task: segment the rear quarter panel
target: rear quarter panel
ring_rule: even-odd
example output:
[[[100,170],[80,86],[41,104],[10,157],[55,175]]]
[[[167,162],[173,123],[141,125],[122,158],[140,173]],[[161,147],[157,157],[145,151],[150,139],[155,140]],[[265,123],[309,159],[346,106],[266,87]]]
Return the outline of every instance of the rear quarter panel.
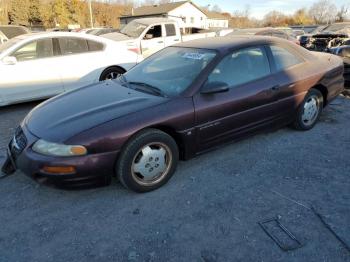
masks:
[[[319,69],[321,77],[318,83],[326,87],[328,91],[327,101],[329,102],[338,96],[344,89],[344,65],[343,60],[339,57],[331,54],[325,53],[319,53],[315,52],[313,53],[317,58],[317,62],[314,63],[314,66],[317,70],[317,65],[319,65]]]

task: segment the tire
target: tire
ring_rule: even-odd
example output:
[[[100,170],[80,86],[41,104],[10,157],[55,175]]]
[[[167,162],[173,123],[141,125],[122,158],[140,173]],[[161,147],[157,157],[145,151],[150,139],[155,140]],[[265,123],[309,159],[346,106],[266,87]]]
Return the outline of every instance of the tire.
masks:
[[[119,67],[110,67],[106,69],[105,69],[101,74],[99,81],[103,81],[111,79],[115,79],[120,75],[126,73],[124,72],[126,71]]]
[[[312,129],[318,121],[323,109],[324,101],[323,95],[322,94],[319,90],[315,89],[310,89],[310,90],[305,97],[303,102],[302,103],[299,107],[297,111],[296,117],[294,122],[292,125],[295,129],[304,131]]]
[[[168,182],[174,173],[178,163],[179,155],[178,146],[172,137],[162,131],[155,129],[147,129],[138,133],[131,139],[124,148],[117,162],[116,171],[117,177],[124,187],[133,191],[140,193],[152,191],[159,188]]]

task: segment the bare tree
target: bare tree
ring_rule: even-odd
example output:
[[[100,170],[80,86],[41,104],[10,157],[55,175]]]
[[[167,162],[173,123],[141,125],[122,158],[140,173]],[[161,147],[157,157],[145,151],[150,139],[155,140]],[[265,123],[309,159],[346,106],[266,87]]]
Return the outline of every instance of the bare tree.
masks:
[[[312,5],[309,11],[310,16],[312,17],[317,24],[323,24],[327,23],[328,24],[332,22],[336,19],[337,11],[337,7],[329,0],[319,0]]]
[[[263,22],[264,26],[273,26],[271,27],[278,26],[284,26],[288,25],[288,17],[284,14],[278,11],[273,10],[264,16]]]
[[[344,22],[346,18],[346,16],[349,10],[349,7],[345,5],[343,5],[339,10],[336,16],[336,21],[339,22]]]
[[[219,6],[215,4],[211,9],[212,13],[213,12],[221,13],[222,11],[222,10]]]

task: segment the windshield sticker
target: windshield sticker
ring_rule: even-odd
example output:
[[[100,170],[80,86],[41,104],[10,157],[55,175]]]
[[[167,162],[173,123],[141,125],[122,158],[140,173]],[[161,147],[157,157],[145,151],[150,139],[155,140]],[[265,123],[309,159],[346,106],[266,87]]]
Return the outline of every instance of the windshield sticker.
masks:
[[[184,53],[182,57],[184,58],[196,60],[202,60],[204,58],[205,54],[201,53]]]

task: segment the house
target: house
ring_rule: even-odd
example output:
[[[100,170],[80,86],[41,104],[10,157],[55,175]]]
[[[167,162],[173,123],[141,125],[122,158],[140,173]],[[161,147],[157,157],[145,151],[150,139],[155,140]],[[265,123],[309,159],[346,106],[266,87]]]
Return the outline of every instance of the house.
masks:
[[[206,28],[228,28],[229,24],[229,22],[228,18],[224,15],[218,12],[214,12],[208,11],[206,12],[207,18],[207,23]]]
[[[150,6],[144,6],[132,9],[131,14],[120,17],[121,26],[123,26],[135,19],[151,17],[163,17],[168,18],[174,20],[178,22],[179,26],[187,31],[186,29],[195,28],[208,29],[212,26],[209,25],[214,25],[214,27],[220,27],[220,25],[227,25],[223,27],[228,27],[228,22],[227,18],[225,23],[222,18],[217,15],[209,19],[206,13],[200,8],[190,1],[182,1],[178,2],[174,2],[165,4],[154,5]]]

